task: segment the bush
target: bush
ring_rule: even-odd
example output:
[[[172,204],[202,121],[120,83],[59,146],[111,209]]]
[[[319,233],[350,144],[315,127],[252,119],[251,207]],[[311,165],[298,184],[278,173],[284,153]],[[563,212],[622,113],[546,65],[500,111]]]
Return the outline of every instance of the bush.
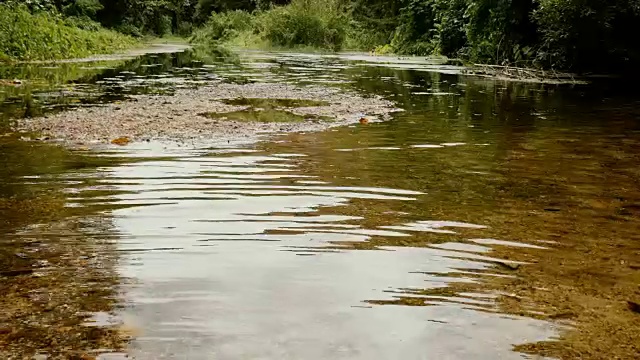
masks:
[[[389,44],[392,38],[391,33],[384,30],[385,29],[375,25],[377,23],[384,22],[384,20],[379,21],[371,21],[363,22],[352,20],[348,27],[344,47],[351,50],[371,51],[379,47],[386,46],[391,50]]]
[[[156,35],[163,36],[172,35],[172,20],[171,16],[167,15],[158,15],[155,19],[153,26],[153,31]]]
[[[640,16],[640,6],[633,0],[602,1],[598,0],[538,0],[539,6],[534,13],[533,18],[538,27],[541,40],[541,46],[537,56],[539,61],[548,67],[555,67],[580,71],[587,70],[595,70],[606,71],[611,69],[622,70],[632,70],[640,60],[640,46],[636,38]]]
[[[177,34],[184,37],[188,37],[192,35],[194,31],[193,28],[193,24],[187,21],[183,21],[178,23],[176,31]]]
[[[103,7],[99,0],[74,0],[69,4],[63,7],[62,10],[65,15],[70,16],[84,17],[95,18],[97,12],[103,9]]]
[[[64,20],[64,24],[68,26],[90,31],[98,31],[102,28],[100,24],[94,21],[87,17],[77,17],[69,17]]]
[[[561,70],[588,71],[634,71],[635,65],[640,63],[640,44],[635,39],[640,23],[640,0],[357,0],[292,0],[288,5],[276,6],[288,0],[199,0],[199,9],[212,9],[223,12],[212,15],[206,25],[195,34],[194,39],[221,42],[233,41],[253,45],[261,41],[270,45],[290,48],[302,46],[334,50],[346,48],[363,50],[384,49],[400,54],[421,55],[439,54],[475,62],[522,66],[539,66]],[[244,11],[224,11],[238,8]]]
[[[399,24],[395,31],[391,45],[397,53],[419,55],[428,55],[434,52],[436,46],[435,41],[435,14],[432,0],[421,0],[416,1],[412,1],[400,11]]]
[[[261,39],[271,45],[291,48],[301,46],[305,46],[324,49],[340,50],[345,42],[347,31],[348,21],[335,0],[327,0],[316,2],[305,0],[294,0],[290,5],[270,8],[269,10],[250,13],[239,10],[212,14],[206,24],[195,32],[191,39],[191,43],[202,44],[217,44],[244,37],[252,37]]]
[[[25,6],[29,11],[34,13],[37,12],[51,12],[56,10],[56,5],[53,0],[31,0],[27,1],[23,0],[0,0],[6,6],[14,7],[17,6]]]
[[[0,4],[0,59],[9,60],[44,60],[79,57],[88,56],[92,54],[109,53],[129,47],[135,44],[135,40],[131,38],[113,31],[102,29],[95,31],[90,31],[67,25],[59,16],[45,12],[31,13],[27,7],[21,6],[12,6]]]
[[[137,26],[127,21],[126,21],[116,27],[115,30],[122,34],[134,37],[138,37],[138,38],[143,36],[142,30]]]
[[[399,24],[399,15],[401,11],[406,5],[405,1],[362,0],[361,0],[350,1],[347,15],[350,20],[346,42],[346,47],[350,49],[371,51],[378,47],[389,45],[393,38],[395,31]]]
[[[467,9],[468,9],[466,0],[435,0],[433,4],[435,16],[434,23],[434,44],[435,42],[434,52],[447,56],[459,56],[461,52],[467,45],[467,39],[465,29]]]
[[[255,20],[254,16],[244,11],[237,10],[229,12],[217,13],[212,14],[206,24],[201,28],[195,31],[191,39],[191,43],[202,44],[218,43],[230,40],[238,36],[241,32],[252,31]]]
[[[288,47],[306,46],[336,51],[341,49],[346,39],[348,19],[337,1],[333,0],[314,1],[308,0],[294,0],[290,5],[273,8],[261,14],[258,19],[258,31],[263,39],[269,41],[272,45]]]

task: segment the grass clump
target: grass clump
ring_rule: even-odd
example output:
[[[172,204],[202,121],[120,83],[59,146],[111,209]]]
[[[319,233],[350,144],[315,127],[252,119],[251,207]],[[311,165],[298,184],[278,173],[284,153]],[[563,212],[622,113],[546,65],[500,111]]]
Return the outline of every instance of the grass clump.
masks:
[[[60,16],[50,12],[40,12],[32,13],[24,6],[13,6],[0,4],[0,60],[5,61],[40,60],[49,60],[84,57],[94,54],[110,53],[128,48],[138,43],[135,39],[100,27],[87,24],[86,29],[75,26]]]
[[[195,44],[215,45],[228,44],[256,47],[312,48],[324,50],[337,51],[342,49],[348,34],[348,20],[345,11],[337,0],[312,1],[308,0],[293,0],[290,4],[283,6],[277,6],[264,10],[257,10],[250,12],[240,10],[217,13],[213,13],[205,25],[195,32],[190,41]]]
[[[341,50],[346,39],[348,22],[345,13],[338,2],[334,0],[319,1],[303,0],[294,0],[291,4],[281,7],[275,7],[258,15],[258,31],[261,37],[272,45],[293,48],[300,46],[304,46],[335,51]]]
[[[245,11],[239,10],[219,13],[213,13],[205,25],[194,32],[190,40],[194,44],[214,44],[218,45],[238,37],[243,33],[253,31],[255,20],[255,16]]]

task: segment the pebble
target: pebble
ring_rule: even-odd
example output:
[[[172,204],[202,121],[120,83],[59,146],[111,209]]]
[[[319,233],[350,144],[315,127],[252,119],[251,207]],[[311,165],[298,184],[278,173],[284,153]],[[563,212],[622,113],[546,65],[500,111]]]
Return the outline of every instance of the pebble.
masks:
[[[387,117],[391,112],[398,111],[391,102],[380,98],[370,97],[365,98],[354,93],[336,91],[336,89],[318,86],[301,87],[293,85],[257,83],[244,85],[219,83],[194,89],[177,90],[174,95],[137,95],[133,100],[94,108],[92,113],[77,109],[52,115],[47,118],[41,117],[19,120],[16,130],[31,131],[47,129],[47,135],[57,139],[67,140],[73,142],[110,141],[110,139],[129,138],[133,141],[156,140],[182,140],[199,136],[206,139],[257,137],[259,132],[265,133],[317,131],[358,122],[362,114],[366,114],[367,118],[373,121]],[[300,115],[306,114],[331,117],[332,121],[305,122],[293,123],[283,129],[281,123],[230,122],[224,121],[213,122],[199,113],[221,113],[242,110],[242,106],[227,105],[218,100],[235,98],[266,98],[297,99],[327,101],[329,105],[291,109],[291,111]]]

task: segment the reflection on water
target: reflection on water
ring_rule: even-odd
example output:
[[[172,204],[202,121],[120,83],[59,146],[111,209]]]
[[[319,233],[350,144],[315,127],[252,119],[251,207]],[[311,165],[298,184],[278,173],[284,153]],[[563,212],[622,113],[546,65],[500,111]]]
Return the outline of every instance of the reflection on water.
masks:
[[[357,251],[347,244],[387,238],[413,238],[416,232],[427,231],[457,234],[458,229],[483,231],[484,226],[452,221],[421,221],[393,226],[393,222],[366,224],[378,217],[376,206],[369,207],[367,217],[349,215],[342,209],[359,200],[382,204],[428,201],[427,195],[417,191],[369,186],[337,186],[313,173],[302,172],[298,164],[308,157],[301,153],[283,153],[259,150],[251,153],[228,150],[218,155],[215,151],[177,156],[173,160],[143,162],[109,169],[95,187],[116,190],[117,194],[81,203],[86,206],[101,204],[137,205],[112,212],[114,225],[123,236],[117,247],[123,252],[122,275],[138,282],[125,290],[134,321],[144,332],[134,343],[134,354],[141,358],[301,358],[428,358],[435,355],[453,358],[520,358],[510,350],[513,344],[542,340],[554,334],[552,327],[543,321],[494,314],[496,306],[489,294],[475,293],[440,296],[412,295],[412,289],[441,289],[453,282],[477,282],[471,274],[479,270],[491,272],[492,259],[489,247],[451,242],[422,248],[389,246]],[[424,305],[439,305],[430,307],[381,307],[377,305],[400,297],[414,296]]]
[[[140,331],[131,348],[137,359],[236,359],[240,358],[303,359],[347,358],[352,359],[518,359],[525,356],[512,347],[556,338],[559,324],[578,326],[582,337],[568,339],[565,348],[518,346],[519,351],[575,358],[613,347],[604,334],[615,333],[632,341],[639,335],[620,300],[634,291],[637,244],[640,169],[636,153],[640,149],[637,104],[600,88],[504,83],[458,77],[456,67],[411,62],[373,63],[362,57],[251,53],[243,54],[241,62],[204,63],[187,55],[144,57],[75,81],[91,91],[89,102],[121,100],[138,93],[170,93],[175,88],[219,81],[270,81],[339,86],[392,99],[406,110],[388,122],[341,128],[315,134],[294,134],[244,148],[186,149],[178,145],[142,143],[101,153],[109,162],[92,171],[47,177],[45,172],[31,186],[55,183],[74,215],[102,209],[109,214],[111,239],[117,234],[118,271],[128,284],[122,286],[125,318]],[[138,160],[118,165],[110,162],[123,156]],[[613,351],[631,355],[633,348],[622,346]],[[592,322],[594,313],[602,314],[607,321]],[[601,293],[608,293],[616,302],[602,300]]]

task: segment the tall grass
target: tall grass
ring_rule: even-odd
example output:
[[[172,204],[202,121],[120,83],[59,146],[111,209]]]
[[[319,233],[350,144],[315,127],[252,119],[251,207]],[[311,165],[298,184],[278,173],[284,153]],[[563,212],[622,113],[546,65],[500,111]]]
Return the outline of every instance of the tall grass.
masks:
[[[287,47],[306,46],[336,51],[342,49],[346,38],[348,22],[346,13],[337,0],[293,0],[288,6],[276,7],[260,14],[257,23],[260,36],[273,45]]]
[[[87,30],[74,26],[60,16],[46,12],[31,13],[25,6],[11,6],[0,4],[0,60],[4,61],[27,60],[47,60],[83,57],[95,54],[110,53],[130,47],[136,44],[136,40],[116,32],[100,28],[96,30]]]
[[[209,44],[214,45],[219,45],[238,37],[243,33],[249,32],[253,32],[255,20],[255,16],[245,11],[239,10],[212,14],[206,24],[202,27],[194,31],[190,40],[192,43],[205,45]]]
[[[339,0],[293,0],[289,5],[273,7],[269,9],[250,13],[243,11],[238,11],[219,13],[214,13],[206,24],[200,29],[195,32],[191,40],[195,43],[202,44],[214,43],[218,45],[222,43],[227,43],[258,46],[295,48],[302,47],[336,51],[343,49],[348,32],[349,20],[346,10],[341,5]]]

